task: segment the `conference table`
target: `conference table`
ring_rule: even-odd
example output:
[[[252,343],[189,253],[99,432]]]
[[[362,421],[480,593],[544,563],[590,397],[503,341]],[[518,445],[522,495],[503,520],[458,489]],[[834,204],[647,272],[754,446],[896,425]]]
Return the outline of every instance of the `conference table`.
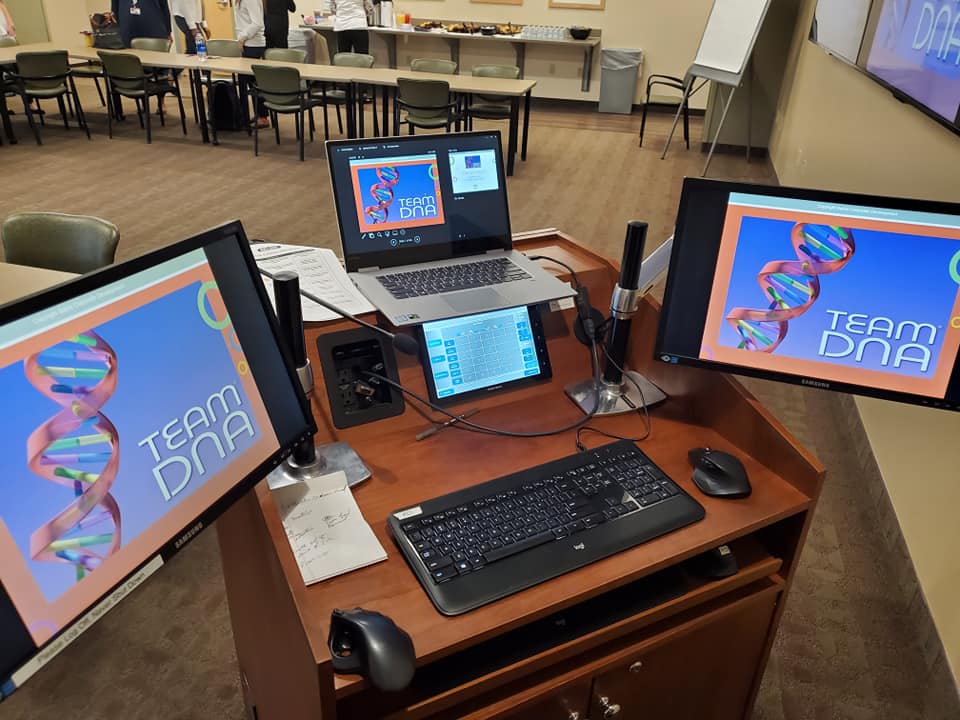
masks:
[[[49,288],[77,277],[75,274],[66,272],[0,262],[0,304],[4,304],[20,298]]]
[[[389,110],[395,104],[399,78],[443,80],[448,83],[452,93],[468,97],[473,95],[500,96],[510,101],[510,112],[506,158],[507,175],[514,174],[516,152],[526,161],[528,143],[531,96],[537,81],[429,73],[377,68],[361,68],[261,60],[246,58],[210,57],[204,61],[193,55],[128,49],[123,51],[137,55],[146,67],[186,71],[190,74],[203,142],[217,144],[216,133],[209,121],[202,90],[205,85],[204,74],[216,73],[251,76],[254,64],[290,67],[298,70],[302,79],[309,82],[340,85],[346,89],[347,133],[349,138],[363,137],[365,133],[364,123],[359,88],[366,86],[380,91],[382,98],[383,135],[398,134],[399,112]],[[62,49],[53,43],[39,43],[0,49],[0,64],[14,63],[18,53]],[[87,47],[65,49],[71,58],[84,61],[99,60],[98,49]],[[523,105],[522,137],[520,119],[521,101]]]

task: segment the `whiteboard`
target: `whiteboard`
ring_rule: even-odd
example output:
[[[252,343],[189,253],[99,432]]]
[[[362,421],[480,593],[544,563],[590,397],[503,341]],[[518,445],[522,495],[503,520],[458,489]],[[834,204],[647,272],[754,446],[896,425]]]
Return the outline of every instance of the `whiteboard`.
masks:
[[[766,13],[770,0],[715,0],[701,42],[695,61],[697,65],[717,70],[738,74],[743,71],[752,51],[755,38]]]

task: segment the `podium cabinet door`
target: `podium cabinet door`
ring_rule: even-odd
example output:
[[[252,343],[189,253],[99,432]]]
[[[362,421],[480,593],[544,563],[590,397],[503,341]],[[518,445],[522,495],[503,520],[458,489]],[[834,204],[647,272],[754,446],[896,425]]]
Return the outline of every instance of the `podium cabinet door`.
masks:
[[[638,644],[636,654],[628,656],[621,666],[595,677],[590,702],[588,717],[593,720],[742,720],[764,647],[779,593],[768,588],[763,592],[743,598],[664,632],[659,636]]]

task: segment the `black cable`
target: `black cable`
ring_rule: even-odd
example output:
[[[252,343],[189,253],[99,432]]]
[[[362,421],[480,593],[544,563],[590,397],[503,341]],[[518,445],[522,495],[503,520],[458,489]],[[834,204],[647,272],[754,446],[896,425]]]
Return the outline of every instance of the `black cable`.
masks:
[[[576,273],[570,265],[564,262],[545,255],[538,255],[527,256],[529,260],[533,261],[540,260],[546,260],[562,267],[569,271],[575,287],[581,287]]]
[[[432,409],[458,421],[454,427],[461,429],[471,429],[478,432],[505,437],[530,438],[544,437],[558,434],[580,428],[594,416],[599,406],[600,400],[600,373],[596,341],[591,345],[591,358],[594,378],[595,392],[595,401],[592,409],[586,415],[575,422],[563,427],[551,430],[525,433],[486,426],[461,417],[434,403],[415,392],[384,376],[368,371],[363,373],[369,377],[385,383]]]
[[[581,438],[582,432],[592,432],[615,440],[629,440],[633,442],[640,442],[649,438],[652,432],[652,420],[641,385],[611,358],[605,344],[601,343],[601,346],[608,361],[627,379],[632,383],[639,393],[642,407],[637,407],[625,396],[624,401],[633,407],[639,415],[644,418],[645,430],[643,434],[637,437],[622,436],[587,425],[578,429],[576,435],[576,445],[580,452],[586,451]]]

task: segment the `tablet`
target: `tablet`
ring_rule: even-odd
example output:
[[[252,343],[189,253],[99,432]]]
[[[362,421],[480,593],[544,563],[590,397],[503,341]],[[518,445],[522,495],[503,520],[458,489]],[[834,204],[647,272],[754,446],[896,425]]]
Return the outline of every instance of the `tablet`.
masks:
[[[426,323],[421,326],[424,372],[431,401],[443,404],[548,379],[552,374],[538,306],[522,306]]]

